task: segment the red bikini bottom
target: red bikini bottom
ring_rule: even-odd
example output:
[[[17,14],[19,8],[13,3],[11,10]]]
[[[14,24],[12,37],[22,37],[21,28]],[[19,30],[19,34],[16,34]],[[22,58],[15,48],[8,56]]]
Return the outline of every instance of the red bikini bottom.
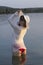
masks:
[[[20,53],[22,53],[26,50],[23,48],[18,49],[22,52]]]
[[[18,51],[21,51],[22,54],[26,49],[22,48],[18,49],[20,48],[18,46],[14,45],[12,46],[15,48],[20,50]]]

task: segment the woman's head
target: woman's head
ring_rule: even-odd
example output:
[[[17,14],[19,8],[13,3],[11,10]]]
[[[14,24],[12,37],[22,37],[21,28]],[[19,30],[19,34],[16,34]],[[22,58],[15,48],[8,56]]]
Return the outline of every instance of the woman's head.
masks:
[[[19,22],[19,26],[27,27],[26,26],[26,21],[23,14],[22,16],[21,14]]]

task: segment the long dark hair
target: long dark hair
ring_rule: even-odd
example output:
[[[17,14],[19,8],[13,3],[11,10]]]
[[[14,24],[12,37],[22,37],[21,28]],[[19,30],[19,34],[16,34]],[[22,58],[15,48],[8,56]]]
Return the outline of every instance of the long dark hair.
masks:
[[[26,21],[23,15],[21,16],[20,17],[20,21],[24,22],[23,27],[26,27]]]

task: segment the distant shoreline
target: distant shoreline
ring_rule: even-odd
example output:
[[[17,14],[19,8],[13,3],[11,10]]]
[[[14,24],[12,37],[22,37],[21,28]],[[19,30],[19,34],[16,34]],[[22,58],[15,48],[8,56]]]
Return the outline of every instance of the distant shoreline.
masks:
[[[18,8],[14,8],[2,6],[0,6],[0,14],[9,14],[16,13],[14,12],[20,9]],[[21,8],[21,10],[25,13],[43,13],[43,8]]]

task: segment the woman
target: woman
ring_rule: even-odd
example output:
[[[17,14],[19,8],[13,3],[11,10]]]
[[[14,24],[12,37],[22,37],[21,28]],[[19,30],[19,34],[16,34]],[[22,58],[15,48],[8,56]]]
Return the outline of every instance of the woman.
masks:
[[[18,55],[21,56],[22,54],[26,54],[26,47],[23,40],[25,33],[26,35],[27,29],[30,27],[28,25],[30,21],[29,16],[22,14],[24,13],[20,10],[21,11],[18,11],[14,14],[8,19],[9,24],[11,25],[14,30],[14,38],[13,47],[13,51],[14,55]]]

